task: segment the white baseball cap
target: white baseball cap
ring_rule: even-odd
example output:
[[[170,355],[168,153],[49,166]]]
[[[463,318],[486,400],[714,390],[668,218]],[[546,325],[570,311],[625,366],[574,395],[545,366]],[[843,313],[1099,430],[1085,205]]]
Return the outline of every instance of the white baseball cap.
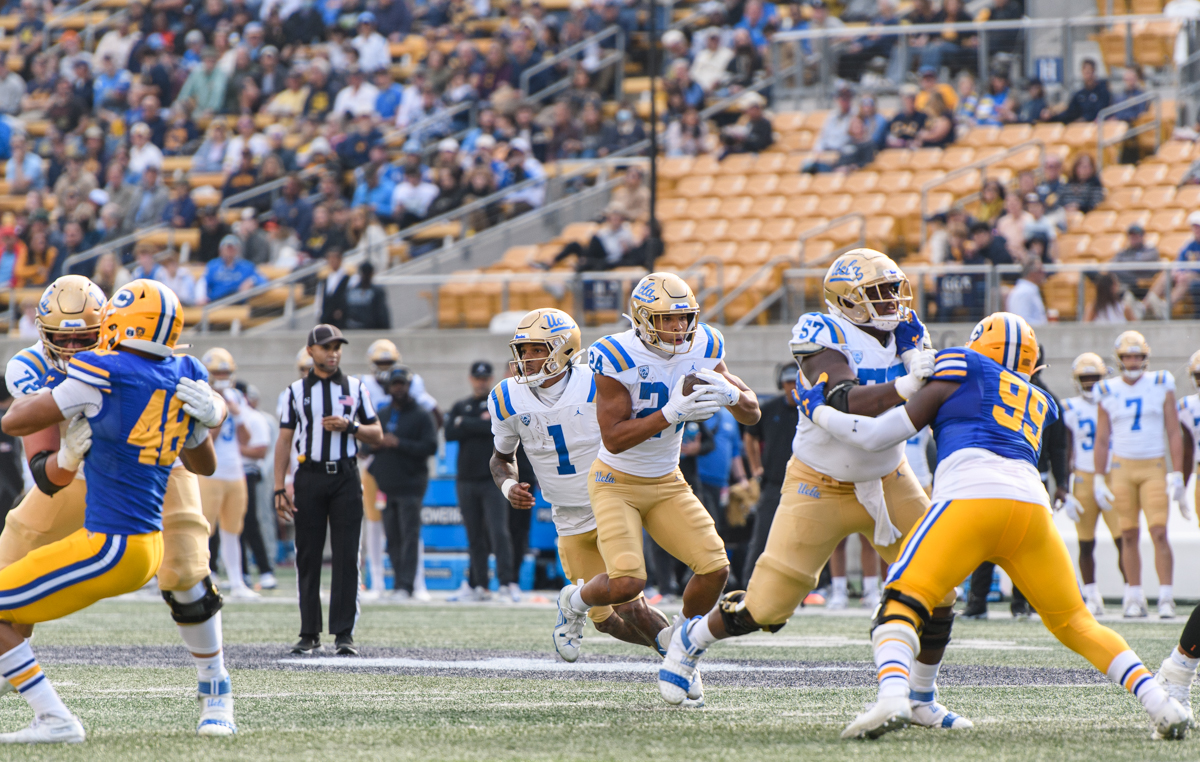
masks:
[[[1187,219],[1187,223],[1191,226],[1200,225],[1200,211],[1194,211],[1188,215]]]

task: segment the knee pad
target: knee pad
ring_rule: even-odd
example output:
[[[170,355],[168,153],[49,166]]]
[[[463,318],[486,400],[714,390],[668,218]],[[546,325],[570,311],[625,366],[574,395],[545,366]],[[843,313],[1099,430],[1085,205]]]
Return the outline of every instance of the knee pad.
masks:
[[[212,618],[223,607],[223,600],[212,580],[211,576],[206,576],[203,581],[205,588],[205,594],[201,599],[188,603],[182,603],[176,600],[174,594],[164,589],[161,593],[171,610],[172,617],[177,624],[186,625],[200,624]]]
[[[951,640],[951,630],[955,615],[952,610],[945,616],[938,616],[932,615],[920,633],[920,642],[921,650],[931,650],[944,649]]]
[[[872,626],[874,631],[882,626],[895,621],[906,622],[916,633],[920,633],[929,623],[932,617],[929,611],[921,602],[910,596],[891,588],[884,588]],[[906,607],[916,614],[917,622],[906,613],[895,610],[891,603],[896,603]]]
[[[777,632],[785,626],[786,622],[770,625],[760,625],[754,620],[746,609],[744,600],[746,591],[730,591],[719,600],[718,605],[725,629],[728,634],[735,637],[748,634],[756,631],[763,631],[773,633]]]
[[[911,648],[914,656],[921,651],[921,643],[918,635],[911,625],[905,620],[877,625],[872,632],[872,647],[877,649],[884,640],[900,640]]]

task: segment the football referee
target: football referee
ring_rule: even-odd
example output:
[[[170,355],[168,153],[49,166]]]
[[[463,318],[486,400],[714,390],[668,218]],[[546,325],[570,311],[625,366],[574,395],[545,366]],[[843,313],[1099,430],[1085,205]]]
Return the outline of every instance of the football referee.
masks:
[[[334,636],[337,654],[357,655],[352,635],[358,612],[358,554],[363,513],[362,488],[356,460],[358,441],[377,446],[382,440],[382,432],[369,396],[357,378],[343,374],[339,367],[343,344],[349,343],[336,326],[321,324],[313,328],[307,339],[307,353],[314,359],[311,372],[291,384],[286,393],[275,454],[275,508],[281,519],[295,523],[296,562],[301,619],[300,638],[291,652],[308,654],[321,648],[322,613],[320,587],[327,523],[329,527],[332,552],[329,631]],[[294,480],[294,505],[283,487],[294,446],[298,464]]]

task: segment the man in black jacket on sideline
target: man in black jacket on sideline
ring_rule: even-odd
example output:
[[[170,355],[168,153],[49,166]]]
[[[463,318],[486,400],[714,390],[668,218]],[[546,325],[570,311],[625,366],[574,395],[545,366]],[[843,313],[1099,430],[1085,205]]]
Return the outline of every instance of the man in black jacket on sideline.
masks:
[[[428,458],[437,452],[436,427],[432,417],[408,394],[413,374],[406,366],[396,366],[390,372],[387,386],[391,399],[376,412],[384,430],[381,445],[373,448],[374,458],[368,469],[387,498],[382,515],[388,550],[395,576],[394,597],[403,601],[411,597],[416,576],[421,525],[421,509],[428,482]]]
[[[489,551],[496,557],[496,574],[502,591],[516,601],[521,599],[512,552],[513,548],[508,522],[508,502],[494,483],[489,464],[494,445],[488,406],[488,395],[494,384],[494,371],[490,362],[479,360],[471,365],[469,379],[473,395],[455,403],[445,420],[445,440],[459,442],[456,486],[458,503],[467,535],[470,556],[469,593],[463,591],[466,599],[480,601],[489,599],[488,559]]]

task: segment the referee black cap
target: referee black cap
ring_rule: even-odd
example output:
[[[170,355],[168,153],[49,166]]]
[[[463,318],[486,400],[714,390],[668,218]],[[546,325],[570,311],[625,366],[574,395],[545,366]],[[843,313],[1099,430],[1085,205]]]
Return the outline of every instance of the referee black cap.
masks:
[[[313,328],[308,337],[307,346],[322,345],[335,341],[345,344],[350,343],[344,337],[339,328],[335,326],[327,324],[319,324]]]
[[[470,370],[470,376],[478,378],[490,377],[494,375],[493,365],[489,362],[485,360],[479,360],[472,363]]]
[[[412,378],[412,371],[406,366],[397,366],[392,369],[388,376],[388,385],[399,383],[410,383]]]

